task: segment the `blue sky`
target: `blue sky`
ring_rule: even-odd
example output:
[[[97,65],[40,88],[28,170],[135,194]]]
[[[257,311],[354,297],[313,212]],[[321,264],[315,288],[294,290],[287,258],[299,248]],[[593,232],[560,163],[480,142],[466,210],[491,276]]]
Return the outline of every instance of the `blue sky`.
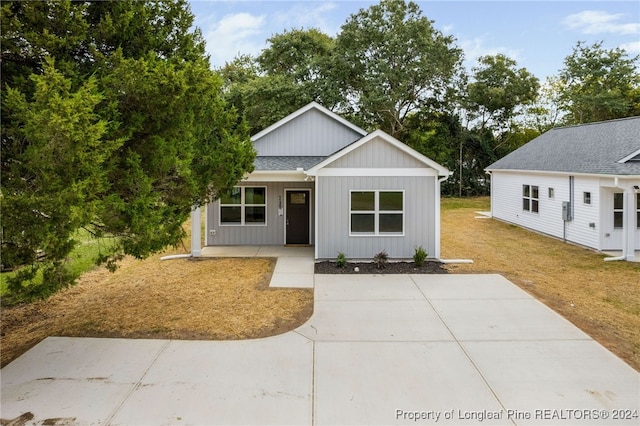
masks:
[[[417,1],[424,15],[434,22],[434,26],[444,33],[455,37],[457,46],[464,49],[467,67],[473,66],[478,56],[502,53],[517,61],[519,67],[524,67],[541,79],[557,74],[565,59],[579,40],[591,43],[602,40],[606,48],[622,47],[633,55],[640,54],[640,2],[633,1],[437,1]],[[195,24],[202,29],[213,66],[222,66],[240,53],[256,55],[267,46],[266,41],[270,36],[292,28],[317,28],[332,36],[336,36],[341,26],[351,14],[378,2],[339,0],[316,1],[246,1],[190,0],[192,11],[196,16]]]

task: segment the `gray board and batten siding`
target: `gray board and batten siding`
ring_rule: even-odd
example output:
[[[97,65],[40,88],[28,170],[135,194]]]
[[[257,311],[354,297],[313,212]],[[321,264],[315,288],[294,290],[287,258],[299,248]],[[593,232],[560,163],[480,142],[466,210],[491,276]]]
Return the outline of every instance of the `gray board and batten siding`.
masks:
[[[377,176],[321,176],[318,182],[318,231],[317,242],[319,259],[335,259],[338,253],[343,252],[349,259],[371,259],[375,254],[385,250],[390,258],[409,259],[413,256],[415,247],[423,246],[429,254],[435,253],[435,184],[436,176],[381,177]],[[350,193],[354,190],[404,190],[404,232],[402,236],[391,235],[387,236],[350,236]]]
[[[280,201],[284,209],[285,197],[285,189],[291,189],[302,188],[311,190],[311,200],[315,199],[313,195],[314,182],[249,182],[243,181],[237,186],[266,187],[267,191],[266,202],[266,225],[220,225],[220,216],[219,199],[208,205],[206,245],[284,245],[284,230],[285,220],[284,216],[279,216],[278,211]],[[313,200],[310,209],[310,230],[314,230]],[[314,244],[312,231],[310,244]],[[216,235],[210,235],[212,230]]]
[[[422,162],[402,151],[390,145],[379,137],[376,137],[364,145],[331,163],[326,166],[328,168],[425,168],[426,166]]]
[[[258,156],[328,156],[357,140],[361,138],[363,134],[337,121],[319,110],[312,108],[282,126],[278,127],[254,140],[254,146]]]

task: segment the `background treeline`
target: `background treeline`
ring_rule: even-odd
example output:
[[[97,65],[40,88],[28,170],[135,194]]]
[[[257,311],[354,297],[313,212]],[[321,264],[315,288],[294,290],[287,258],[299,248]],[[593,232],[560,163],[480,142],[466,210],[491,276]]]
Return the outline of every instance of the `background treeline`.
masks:
[[[268,47],[257,57],[242,55],[221,68],[225,99],[245,116],[253,134],[311,101],[316,101],[368,130],[380,128],[455,172],[443,187],[443,194],[464,196],[487,194],[489,189],[484,170],[486,166],[554,126],[575,124],[640,115],[640,80],[637,69],[638,57],[631,57],[622,49],[603,49],[603,43],[589,45],[579,42],[566,58],[559,73],[543,82],[505,55],[481,56],[470,71],[463,67],[464,52],[456,46],[456,40],[439,32],[415,3],[398,0],[383,0],[378,4],[362,10],[348,18],[335,38],[314,29],[292,29],[268,38]]]

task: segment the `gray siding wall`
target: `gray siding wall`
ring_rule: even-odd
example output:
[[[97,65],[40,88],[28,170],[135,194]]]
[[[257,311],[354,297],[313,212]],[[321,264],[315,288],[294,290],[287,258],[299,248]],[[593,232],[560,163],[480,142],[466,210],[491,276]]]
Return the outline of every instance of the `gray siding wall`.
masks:
[[[344,252],[349,259],[370,259],[379,252],[385,249],[391,258],[412,258],[416,246],[423,246],[431,257],[435,251],[435,177],[323,177],[317,177],[318,191],[317,197],[318,205],[318,232],[317,241],[319,259],[334,259],[338,252]],[[404,236],[349,236],[350,215],[349,208],[350,190],[387,190],[396,189],[405,191]]]
[[[339,159],[327,166],[327,168],[425,168],[424,164],[408,154],[379,138],[375,138],[362,146]]]
[[[253,143],[258,156],[327,156],[362,137],[360,134],[315,109],[311,109],[282,126],[267,134]]]
[[[220,245],[284,245],[284,216],[278,216],[279,197],[281,197],[283,209],[285,202],[285,189],[306,188],[312,189],[311,194],[311,244],[314,244],[313,237],[314,222],[313,187],[313,182],[242,182],[238,186],[265,186],[267,190],[267,225],[245,226],[219,225],[219,204],[217,200],[207,206],[207,225],[208,233],[205,240],[207,246]],[[210,235],[213,229],[215,235]]]

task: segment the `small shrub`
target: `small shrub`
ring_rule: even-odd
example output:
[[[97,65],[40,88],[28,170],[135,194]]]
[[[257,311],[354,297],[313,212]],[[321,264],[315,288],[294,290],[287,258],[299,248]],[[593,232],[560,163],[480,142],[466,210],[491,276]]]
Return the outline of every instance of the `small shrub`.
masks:
[[[345,254],[341,252],[339,252],[335,261],[336,267],[340,268],[344,268],[347,264],[347,259]]]
[[[375,255],[373,258],[375,264],[378,269],[383,269],[385,268],[388,261],[388,253],[384,250]]]
[[[415,250],[413,258],[415,265],[419,267],[423,265],[424,265],[426,259],[428,255],[428,254],[422,246],[420,246],[415,248]]]

